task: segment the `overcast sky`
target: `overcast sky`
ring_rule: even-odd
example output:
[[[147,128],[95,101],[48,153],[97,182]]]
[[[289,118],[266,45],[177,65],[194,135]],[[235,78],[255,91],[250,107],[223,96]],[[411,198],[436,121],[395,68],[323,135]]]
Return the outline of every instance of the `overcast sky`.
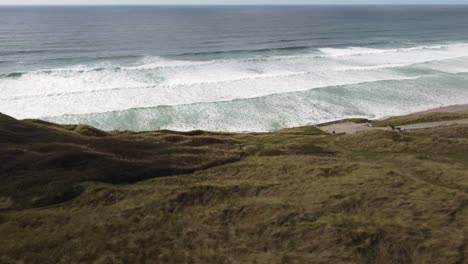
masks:
[[[468,0],[221,0],[144,0],[0,0],[0,5],[39,5],[43,4],[56,5],[74,5],[81,4],[85,5],[96,4],[100,5],[107,4],[111,4],[115,5],[120,4],[143,4],[166,5],[174,5],[183,4],[188,5],[209,4],[213,5],[214,4],[218,5],[223,4],[468,4]]]

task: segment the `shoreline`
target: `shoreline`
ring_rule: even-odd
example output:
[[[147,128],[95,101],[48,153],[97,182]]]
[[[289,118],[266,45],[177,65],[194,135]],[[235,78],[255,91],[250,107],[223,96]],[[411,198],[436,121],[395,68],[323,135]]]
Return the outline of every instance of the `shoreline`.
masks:
[[[441,106],[421,111],[417,111],[399,115],[392,115],[381,118],[374,118],[370,119],[363,117],[352,117],[333,120],[328,122],[318,123],[314,123],[303,125],[280,128],[273,130],[260,132],[250,131],[244,131],[234,132],[228,131],[206,130],[199,129],[191,130],[181,130],[161,129],[141,131],[135,130],[108,130],[98,129],[109,133],[126,131],[137,132],[171,131],[184,133],[196,131],[202,131],[212,133],[233,133],[237,134],[258,133],[268,133],[291,129],[299,128],[309,126],[321,127],[321,128],[330,126],[331,131],[333,131],[335,125],[343,125],[344,123],[348,123],[353,127],[357,125],[353,130],[362,131],[362,127],[367,123],[382,122],[390,119],[422,114],[439,113],[455,113],[468,112],[468,104],[455,104],[453,105]],[[68,123],[64,124],[46,120],[39,118],[17,119],[19,120],[37,120],[63,125],[83,125],[92,127],[96,126],[84,123]]]

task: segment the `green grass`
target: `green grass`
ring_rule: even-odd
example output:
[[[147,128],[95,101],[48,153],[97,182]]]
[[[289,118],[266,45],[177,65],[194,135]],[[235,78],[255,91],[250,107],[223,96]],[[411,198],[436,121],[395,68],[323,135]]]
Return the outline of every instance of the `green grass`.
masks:
[[[281,130],[275,133],[288,134],[305,135],[309,135],[313,136],[318,135],[324,135],[328,134],[315,126],[307,126],[303,127],[291,128]]]
[[[321,127],[336,124],[342,123],[345,122],[352,122],[358,124],[369,123],[373,122],[371,120],[363,118],[349,118],[347,119],[337,120],[325,123],[322,123],[317,126]]]
[[[348,118],[350,119],[346,119],[346,121],[354,122],[355,123],[359,124],[371,122],[369,119],[361,118]]]
[[[392,117],[384,120],[371,122],[376,126],[380,127],[408,125],[413,124],[430,122],[447,121],[460,119],[464,119],[468,118],[468,112],[458,112],[454,113],[432,113],[416,114],[412,114],[404,116]]]
[[[239,134],[196,132],[184,133],[169,131],[137,133],[80,133],[74,127],[28,121],[18,121],[0,115],[0,263],[323,263],[465,263],[468,234],[468,126],[459,125],[401,134],[389,131],[372,131],[350,135],[326,135],[315,127],[288,129],[276,132]],[[88,127],[83,131],[95,131]]]

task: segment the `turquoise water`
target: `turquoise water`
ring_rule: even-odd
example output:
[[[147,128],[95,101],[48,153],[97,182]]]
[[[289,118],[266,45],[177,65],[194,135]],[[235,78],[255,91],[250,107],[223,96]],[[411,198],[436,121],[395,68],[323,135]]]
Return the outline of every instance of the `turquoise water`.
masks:
[[[18,118],[37,118],[64,123],[86,123],[108,130],[118,129],[141,130],[165,129],[188,130],[198,129],[228,131],[267,131],[287,127],[318,123],[349,117],[381,118],[445,105],[468,103],[468,7],[421,6],[405,7],[338,7],[316,7],[46,7],[0,7],[0,111]]]

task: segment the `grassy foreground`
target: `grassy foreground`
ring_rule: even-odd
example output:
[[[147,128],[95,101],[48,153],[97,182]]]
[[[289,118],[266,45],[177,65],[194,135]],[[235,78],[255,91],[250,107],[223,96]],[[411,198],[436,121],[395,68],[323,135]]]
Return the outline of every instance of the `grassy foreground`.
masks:
[[[351,135],[324,135],[313,126],[260,134],[228,134],[197,131],[186,133],[163,131],[142,133],[122,132],[108,133],[86,126],[61,126],[34,120],[20,121],[0,114],[0,263],[185,263],[463,263],[468,261],[468,126],[452,126],[401,134],[389,131],[373,131]]]

